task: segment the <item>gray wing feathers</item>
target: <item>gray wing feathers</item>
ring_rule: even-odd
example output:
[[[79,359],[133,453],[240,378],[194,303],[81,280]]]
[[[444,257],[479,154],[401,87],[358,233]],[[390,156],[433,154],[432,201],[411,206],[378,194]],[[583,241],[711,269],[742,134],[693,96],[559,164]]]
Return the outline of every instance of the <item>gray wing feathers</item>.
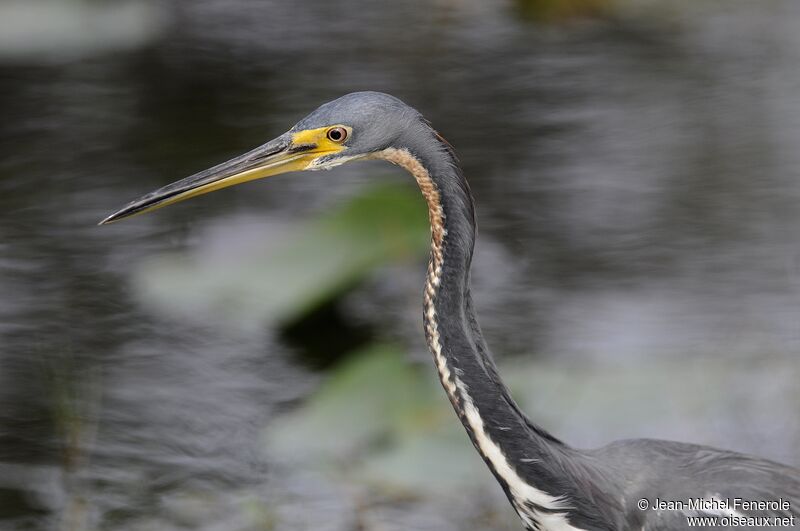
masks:
[[[623,491],[624,520],[628,529],[651,531],[690,529],[743,529],[742,520],[727,527],[722,519],[725,515],[739,518],[758,517],[794,518],[794,525],[800,527],[800,470],[783,464],[738,453],[697,445],[665,441],[643,439],[617,442],[593,452],[612,470],[616,472]],[[734,498],[753,501],[786,502],[777,506],[761,510],[735,506]],[[691,500],[717,500],[712,503],[703,502],[684,509],[670,507],[659,510],[653,507],[659,502],[666,503],[678,501],[688,505]],[[689,526],[688,517],[718,517],[717,525]],[[643,510],[637,506],[641,499],[647,499],[648,508]],[[774,527],[758,525],[758,529],[771,529]]]

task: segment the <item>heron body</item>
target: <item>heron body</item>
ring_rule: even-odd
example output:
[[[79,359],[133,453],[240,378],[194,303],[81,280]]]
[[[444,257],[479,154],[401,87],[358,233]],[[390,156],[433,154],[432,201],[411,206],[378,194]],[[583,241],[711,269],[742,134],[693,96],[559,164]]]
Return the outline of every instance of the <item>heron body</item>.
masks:
[[[527,529],[539,531],[618,530],[674,530],[695,527],[711,529],[800,526],[800,470],[771,461],[698,445],[644,439],[621,441],[592,451],[572,448],[529,420],[516,404],[501,379],[480,330],[470,293],[470,270],[476,231],[473,199],[452,147],[412,108],[390,95],[359,91],[324,104],[283,135],[239,157],[145,195],[100,222],[105,224],[234,184],[291,171],[328,169],[343,163],[362,159],[383,159],[412,173],[427,203],[431,226],[431,251],[423,297],[423,322],[426,339],[444,390],[472,442],[505,493]],[[774,502],[767,505],[742,505],[749,501]],[[707,519],[691,522],[689,518],[718,518],[716,522]]]

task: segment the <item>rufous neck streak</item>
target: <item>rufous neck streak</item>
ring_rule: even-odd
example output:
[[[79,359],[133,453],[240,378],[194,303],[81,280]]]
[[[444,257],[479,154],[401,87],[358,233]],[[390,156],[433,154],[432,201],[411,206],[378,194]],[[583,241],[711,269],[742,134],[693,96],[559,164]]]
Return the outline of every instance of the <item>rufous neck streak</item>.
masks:
[[[462,411],[457,388],[446,359],[442,351],[435,306],[435,300],[441,280],[442,267],[444,260],[443,247],[446,234],[444,215],[440,194],[428,171],[418,159],[406,149],[388,148],[374,155],[375,157],[402,167],[414,177],[427,203],[431,229],[431,254],[429,262],[424,293],[424,324],[427,343],[434,359],[440,379],[449,399],[460,416]]]

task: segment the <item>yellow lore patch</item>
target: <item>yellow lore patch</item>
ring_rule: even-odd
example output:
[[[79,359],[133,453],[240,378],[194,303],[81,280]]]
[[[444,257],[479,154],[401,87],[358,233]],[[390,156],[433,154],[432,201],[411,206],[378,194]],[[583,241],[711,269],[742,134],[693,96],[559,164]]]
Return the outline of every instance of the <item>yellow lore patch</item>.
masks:
[[[340,152],[346,149],[342,144],[330,140],[327,136],[328,131],[334,128],[342,128],[346,130],[348,139],[352,134],[352,128],[341,125],[333,125],[320,128],[300,131],[292,135],[292,143],[294,146],[305,145],[316,145],[317,147],[309,152],[318,155],[332,154]]]

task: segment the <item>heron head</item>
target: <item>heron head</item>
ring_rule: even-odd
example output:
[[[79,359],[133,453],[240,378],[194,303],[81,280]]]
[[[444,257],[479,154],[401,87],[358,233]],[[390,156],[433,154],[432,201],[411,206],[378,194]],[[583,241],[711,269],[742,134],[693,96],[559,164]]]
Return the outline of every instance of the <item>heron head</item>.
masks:
[[[144,195],[103,220],[99,224],[106,224],[134,215],[150,211],[219,189],[249,181],[294,171],[329,169],[344,163],[366,158],[387,148],[398,145],[413,125],[422,124],[423,120],[417,111],[390,95],[374,92],[355,92],[322,105],[282,135],[240,156]]]

